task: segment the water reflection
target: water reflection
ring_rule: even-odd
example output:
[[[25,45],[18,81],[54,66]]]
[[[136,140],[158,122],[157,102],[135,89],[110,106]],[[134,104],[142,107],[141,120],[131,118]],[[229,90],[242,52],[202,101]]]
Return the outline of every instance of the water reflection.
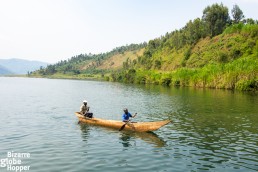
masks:
[[[105,135],[111,135],[109,134],[117,135],[119,139],[119,142],[125,147],[135,146],[136,144],[136,139],[139,139],[145,142],[146,143],[150,144],[154,147],[159,148],[164,147],[166,146],[166,142],[160,137],[159,138],[158,134],[151,132],[141,132],[125,131],[119,132],[121,131],[116,131],[116,130],[104,127],[98,126],[98,131],[99,133],[104,132],[104,136]],[[93,127],[95,128],[96,126],[89,125],[82,123],[80,123],[80,128],[82,132],[81,135],[84,141],[88,142],[87,141],[89,138],[91,132],[91,128]],[[102,135],[103,133],[101,134],[98,135]]]
[[[124,148],[132,146],[131,142],[130,144],[131,140],[132,140],[130,135],[126,133],[122,133],[120,139],[119,137],[120,141],[120,143],[122,143],[123,147],[126,147]]]
[[[153,147],[158,147],[160,148],[166,146],[166,142],[156,134],[152,132],[139,132],[123,131],[120,135],[120,141],[124,147],[128,147],[132,146],[132,142],[136,140],[134,139],[140,139],[144,141],[149,144],[153,145]],[[135,145],[135,142],[134,143]]]
[[[83,141],[86,141],[86,143],[88,139],[90,134],[90,126],[86,124],[82,123],[78,123],[78,125],[79,125],[82,132],[81,134]]]

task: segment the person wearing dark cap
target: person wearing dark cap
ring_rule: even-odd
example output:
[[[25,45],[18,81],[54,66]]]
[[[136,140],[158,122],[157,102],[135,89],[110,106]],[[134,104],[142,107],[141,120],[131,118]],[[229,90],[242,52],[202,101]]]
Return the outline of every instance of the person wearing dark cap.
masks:
[[[130,112],[129,113],[127,108],[124,108],[123,112],[124,110],[124,114],[122,116],[122,121],[125,122],[129,121],[129,118],[132,117],[133,117]]]

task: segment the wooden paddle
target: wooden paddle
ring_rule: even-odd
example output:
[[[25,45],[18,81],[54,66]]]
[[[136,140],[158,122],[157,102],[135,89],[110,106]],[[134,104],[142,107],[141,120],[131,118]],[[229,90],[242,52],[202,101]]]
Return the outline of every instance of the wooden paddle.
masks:
[[[125,127],[131,120],[129,120],[124,124],[123,125],[119,130],[120,131],[122,131]],[[132,116],[133,119],[137,114],[136,112],[135,115]]]

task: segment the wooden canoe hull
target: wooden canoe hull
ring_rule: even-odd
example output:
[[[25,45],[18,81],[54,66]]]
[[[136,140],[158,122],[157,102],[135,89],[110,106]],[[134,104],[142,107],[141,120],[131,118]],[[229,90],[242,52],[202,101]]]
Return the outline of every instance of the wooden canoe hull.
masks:
[[[170,120],[162,120],[164,121],[148,122],[136,122],[130,123],[125,126],[123,130],[128,130],[140,132],[154,131],[171,122]],[[121,121],[111,120],[106,120],[98,118],[87,118],[82,115],[79,112],[75,112],[75,115],[78,117],[80,122],[96,125],[113,128],[119,130],[125,123]]]

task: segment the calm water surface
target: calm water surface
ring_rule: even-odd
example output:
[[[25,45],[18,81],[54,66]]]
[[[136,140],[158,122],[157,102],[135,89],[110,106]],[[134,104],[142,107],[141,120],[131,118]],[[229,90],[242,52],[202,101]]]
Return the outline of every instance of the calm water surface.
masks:
[[[67,171],[71,172],[92,171],[108,171],[112,172],[119,171],[227,171],[258,171],[258,96],[254,94],[219,90],[184,88],[168,88],[160,86],[127,85],[116,83],[88,81],[17,78],[8,78],[0,77],[0,159],[7,158],[7,152],[13,151],[19,153],[30,153],[30,158],[22,158],[22,165],[30,165],[30,171],[41,172],[54,172]],[[152,133],[121,132],[106,128],[79,124],[74,112],[78,111],[83,99],[87,99],[95,117],[120,120],[123,107],[127,107],[131,113],[139,112],[135,121],[152,121],[166,119],[172,119],[172,123]],[[0,167],[0,171],[7,171],[7,168]]]

